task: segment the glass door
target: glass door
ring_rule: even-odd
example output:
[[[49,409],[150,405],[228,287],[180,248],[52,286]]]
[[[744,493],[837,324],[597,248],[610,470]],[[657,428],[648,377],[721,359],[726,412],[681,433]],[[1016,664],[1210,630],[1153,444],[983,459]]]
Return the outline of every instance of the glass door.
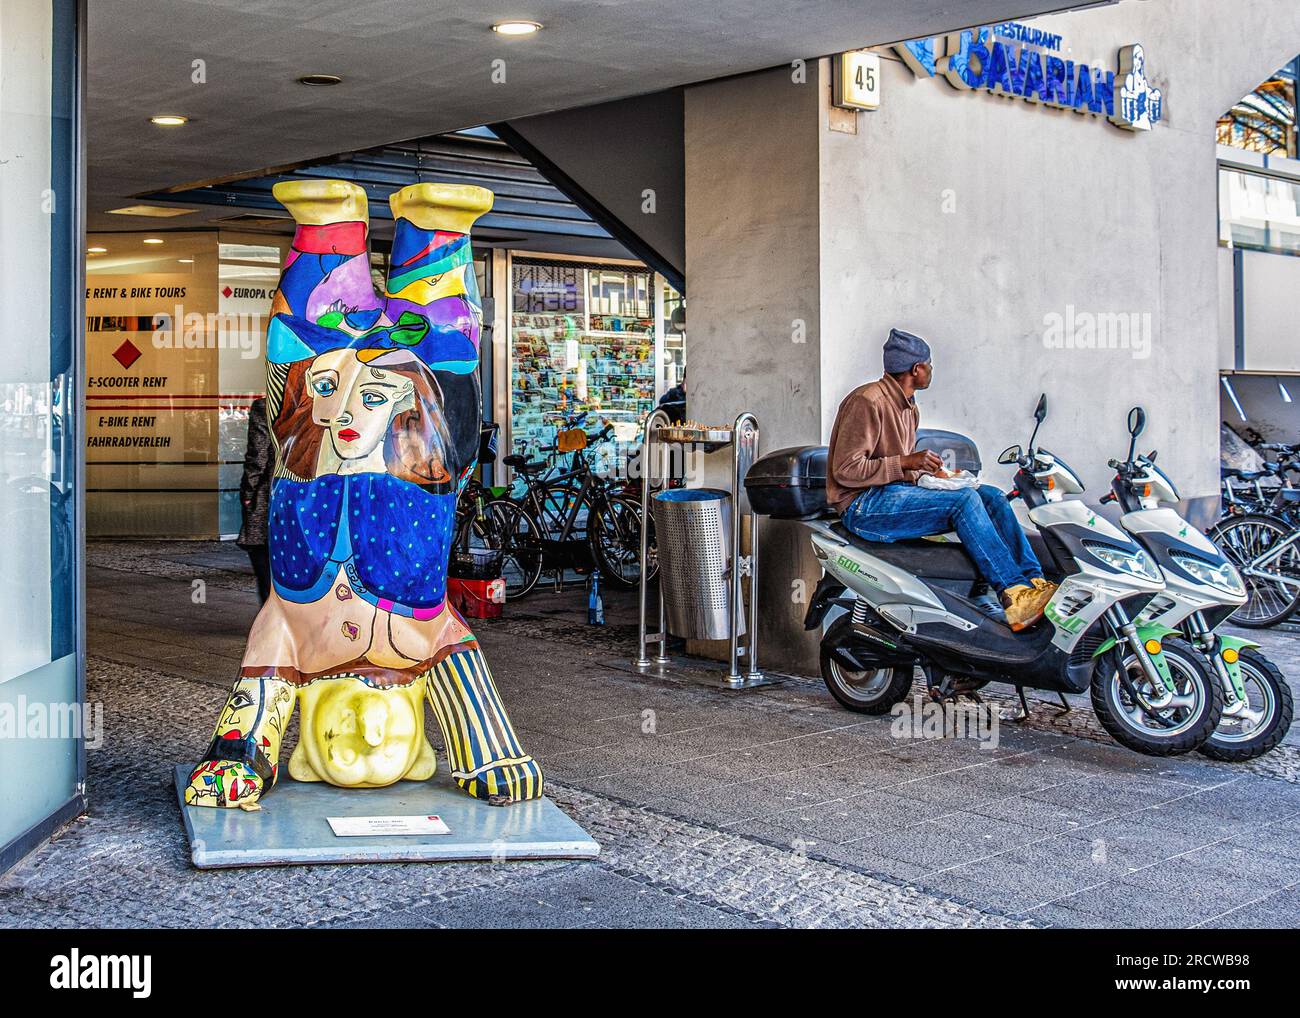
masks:
[[[84,810],[84,692],[81,612],[82,308],[79,27],[76,0],[2,0],[0,22],[0,217],[0,296],[6,311],[0,334],[0,615],[5,627],[0,646],[0,872],[9,867],[65,821]]]
[[[511,449],[537,457],[575,416],[586,413],[582,426],[591,433],[613,424],[615,441],[602,445],[591,457],[598,469],[612,471],[636,440],[642,418],[655,406],[657,356],[654,275],[645,267],[515,258],[512,263],[510,322]]]

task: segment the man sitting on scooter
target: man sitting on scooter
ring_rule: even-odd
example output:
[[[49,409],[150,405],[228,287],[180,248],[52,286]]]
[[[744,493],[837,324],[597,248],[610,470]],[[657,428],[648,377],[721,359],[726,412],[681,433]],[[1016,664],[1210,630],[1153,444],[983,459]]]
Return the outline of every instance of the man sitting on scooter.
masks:
[[[884,347],[884,377],[856,388],[840,404],[830,440],[826,489],[828,502],[840,511],[844,526],[867,540],[882,542],[935,535],[955,530],[984,578],[1000,593],[1008,626],[1019,631],[1039,621],[1056,587],[1044,579],[1042,570],[1004,493],[990,484],[956,490],[937,490],[916,485],[922,474],[943,475],[941,458],[932,451],[915,451],[919,413],[913,394],[929,387],[932,379],[931,350],[926,342],[913,334],[893,329]]]

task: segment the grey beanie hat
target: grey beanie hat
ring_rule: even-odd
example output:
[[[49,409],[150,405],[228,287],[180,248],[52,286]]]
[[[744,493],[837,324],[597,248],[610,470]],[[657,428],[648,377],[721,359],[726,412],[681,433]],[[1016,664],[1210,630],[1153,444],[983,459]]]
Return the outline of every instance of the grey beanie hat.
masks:
[[[888,339],[884,346],[883,360],[885,372],[889,374],[900,374],[908,372],[918,363],[931,361],[931,349],[923,339],[910,333],[895,329],[891,329]]]

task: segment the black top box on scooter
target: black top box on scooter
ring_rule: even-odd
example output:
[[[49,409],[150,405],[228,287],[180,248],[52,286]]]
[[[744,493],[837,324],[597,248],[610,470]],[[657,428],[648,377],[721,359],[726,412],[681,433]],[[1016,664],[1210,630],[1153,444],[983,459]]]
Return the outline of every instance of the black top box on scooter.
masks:
[[[828,447],[811,445],[782,449],[763,456],[752,465],[746,475],[744,483],[751,507],[759,514],[786,520],[811,520],[827,512],[826,489]],[[932,450],[943,457],[946,465],[955,470],[967,470],[978,475],[982,465],[978,449],[971,439],[958,433],[936,429],[918,429],[916,443],[917,450]]]
[[[794,520],[812,519],[824,513],[827,507],[825,488],[828,450],[826,446],[810,445],[783,449],[765,455],[752,464],[745,476],[744,483],[751,507],[757,513],[779,519]]]

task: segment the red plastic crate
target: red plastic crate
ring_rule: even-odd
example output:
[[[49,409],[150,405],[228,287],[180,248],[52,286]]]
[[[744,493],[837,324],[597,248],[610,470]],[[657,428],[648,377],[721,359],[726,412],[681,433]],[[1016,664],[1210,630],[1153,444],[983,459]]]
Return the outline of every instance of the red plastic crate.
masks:
[[[448,597],[452,604],[466,618],[495,618],[501,616],[505,599],[505,582],[502,578],[488,579],[465,579],[449,578],[448,583]]]

